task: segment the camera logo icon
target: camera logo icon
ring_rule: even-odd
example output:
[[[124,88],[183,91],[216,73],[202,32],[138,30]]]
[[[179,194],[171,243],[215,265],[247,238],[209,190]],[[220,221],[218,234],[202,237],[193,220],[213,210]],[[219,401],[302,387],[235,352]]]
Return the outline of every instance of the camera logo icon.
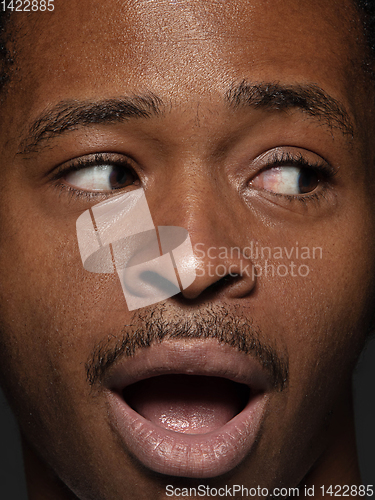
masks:
[[[167,299],[179,293],[193,283],[196,277],[196,262],[188,230],[177,226],[161,226],[155,227],[151,215],[143,188],[139,188],[104,201],[83,212],[78,218],[76,224],[78,244],[84,269],[94,273],[117,273],[119,278],[129,312]]]

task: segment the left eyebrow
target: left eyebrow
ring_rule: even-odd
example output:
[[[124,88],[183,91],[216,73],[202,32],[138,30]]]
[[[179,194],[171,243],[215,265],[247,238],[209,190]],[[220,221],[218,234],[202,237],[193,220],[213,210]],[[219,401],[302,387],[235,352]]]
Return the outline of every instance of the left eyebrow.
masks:
[[[81,126],[93,124],[103,124],[120,123],[132,118],[138,119],[143,118],[145,119],[161,115],[164,105],[162,100],[153,94],[138,95],[95,101],[86,100],[82,101],[78,100],[68,100],[62,101],[41,113],[31,125],[26,136],[22,141],[17,154],[23,155],[37,151],[42,142],[61,134],[66,131],[74,130]]]
[[[349,135],[352,139],[354,135],[354,127],[349,114],[341,103],[315,84],[305,84],[285,85],[277,83],[268,83],[262,82],[258,84],[250,84],[244,80],[238,84],[233,84],[230,89],[226,92],[225,97],[227,104],[234,109],[245,107],[258,108],[266,110],[275,111],[299,110],[314,118],[318,118],[331,128],[337,128],[345,135]]]

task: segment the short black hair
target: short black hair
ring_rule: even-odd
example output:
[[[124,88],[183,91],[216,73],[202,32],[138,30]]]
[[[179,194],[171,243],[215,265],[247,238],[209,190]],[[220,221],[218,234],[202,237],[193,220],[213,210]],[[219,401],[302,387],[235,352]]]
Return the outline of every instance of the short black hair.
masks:
[[[12,59],[8,49],[7,48],[7,43],[9,38],[7,30],[7,25],[10,17],[10,13],[6,11],[0,11],[0,93],[3,88],[5,84],[9,77],[9,68],[12,63]]]
[[[374,74],[375,56],[375,0],[353,0],[359,12],[361,18],[364,31],[365,39],[367,43],[368,51],[368,70],[374,80],[375,72]]]
[[[355,3],[359,9],[362,14],[362,20],[367,41],[369,47],[371,51],[375,54],[375,0],[355,0]]]
[[[365,60],[365,67],[366,71],[375,83],[375,0],[353,0],[353,2],[358,11],[362,22],[365,39],[367,43],[368,54]],[[0,10],[0,93],[9,79],[10,67],[13,62],[10,52],[8,48],[8,43],[10,39],[11,31],[8,27],[11,11],[5,11]]]

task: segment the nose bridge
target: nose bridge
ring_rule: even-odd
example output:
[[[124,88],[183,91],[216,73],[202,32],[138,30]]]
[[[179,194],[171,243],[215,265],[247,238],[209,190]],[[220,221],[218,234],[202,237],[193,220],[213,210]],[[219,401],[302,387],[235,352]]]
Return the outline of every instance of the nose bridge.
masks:
[[[156,225],[172,225],[184,227],[188,232],[193,245],[198,244],[213,246],[222,246],[228,243],[231,231],[231,211],[227,205],[225,195],[219,182],[209,173],[201,171],[204,169],[191,168],[191,170],[185,169],[176,176],[170,176],[164,190],[160,192],[158,198],[151,211]]]

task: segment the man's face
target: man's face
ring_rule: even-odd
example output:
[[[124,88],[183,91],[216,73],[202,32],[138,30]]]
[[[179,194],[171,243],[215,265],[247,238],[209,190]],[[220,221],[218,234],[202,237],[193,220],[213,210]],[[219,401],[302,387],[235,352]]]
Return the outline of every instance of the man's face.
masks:
[[[374,297],[374,229],[372,155],[360,67],[363,50],[355,44],[356,30],[351,7],[340,2],[259,1],[86,1],[56,2],[55,12],[34,14],[18,31],[16,61],[1,121],[0,222],[2,241],[0,257],[1,360],[3,384],[29,445],[81,499],[164,498],[165,484],[243,484],[247,487],[296,486],[330,445],[333,428],[346,423],[351,372],[372,320],[370,312]],[[83,268],[76,236],[76,220],[83,212],[111,196],[143,187],[155,226],[180,226],[188,230],[196,254],[197,278],[185,291],[161,303],[129,313],[117,274],[92,274]],[[144,116],[131,116],[129,105],[145,110]]]

